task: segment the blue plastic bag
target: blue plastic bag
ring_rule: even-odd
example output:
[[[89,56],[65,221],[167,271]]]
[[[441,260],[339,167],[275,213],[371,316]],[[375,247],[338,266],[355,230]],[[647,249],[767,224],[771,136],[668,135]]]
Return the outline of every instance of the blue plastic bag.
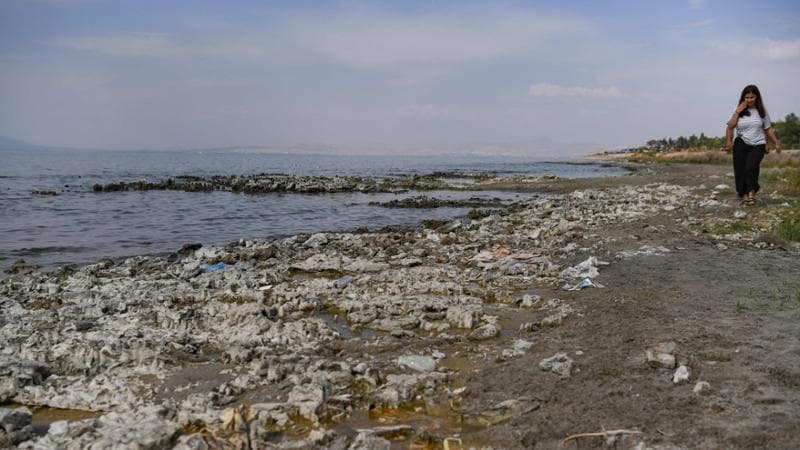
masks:
[[[226,266],[224,262],[219,262],[219,263],[211,265],[205,267],[200,269],[201,274],[202,273],[209,273],[218,271],[225,270]]]

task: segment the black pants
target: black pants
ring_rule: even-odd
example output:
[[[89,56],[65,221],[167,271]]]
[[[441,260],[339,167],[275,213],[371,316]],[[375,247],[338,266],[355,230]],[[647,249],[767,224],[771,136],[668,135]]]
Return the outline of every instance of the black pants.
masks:
[[[758,181],[760,170],[760,164],[765,154],[765,144],[753,146],[747,144],[740,138],[736,138],[733,145],[733,160],[736,190],[740,198],[751,192],[758,192],[760,188]]]

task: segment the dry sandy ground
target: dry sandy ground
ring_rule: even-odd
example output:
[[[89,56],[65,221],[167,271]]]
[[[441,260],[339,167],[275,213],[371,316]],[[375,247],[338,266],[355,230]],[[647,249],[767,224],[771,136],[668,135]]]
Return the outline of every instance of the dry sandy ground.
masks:
[[[461,413],[463,446],[506,448],[600,448],[779,449],[800,448],[800,251],[796,245],[783,243],[762,250],[750,242],[720,242],[698,224],[694,234],[675,224],[691,216],[712,222],[715,216],[732,216],[738,207],[675,210],[600,231],[600,237],[612,238],[600,258],[612,261],[596,280],[606,287],[572,292],[532,289],[546,299],[557,297],[575,306],[579,313],[569,316],[562,325],[519,335],[535,344],[520,358],[486,360],[461,372],[466,389],[464,405],[454,405]],[[661,182],[711,189],[722,181],[731,185],[728,166],[672,165],[647,167],[628,177],[582,180],[561,180],[546,189],[565,192],[575,189]],[[677,360],[691,368],[690,381],[673,384],[673,370],[650,368],[645,361],[645,348],[663,342],[675,342]],[[472,413],[487,411],[501,401],[523,398],[523,413],[486,428],[463,428]],[[564,351],[576,361],[579,371],[566,379],[539,369],[540,360]],[[669,253],[623,259],[613,257],[618,251],[645,245],[668,247]],[[512,325],[541,318],[535,312],[497,309],[502,321]],[[561,440],[576,433],[622,429],[642,434],[619,434],[615,438],[585,437],[560,445]],[[761,204],[746,211],[752,216],[765,213],[779,201],[766,193]],[[515,335],[503,335],[497,345],[508,348]],[[733,192],[720,197],[731,205],[737,205]],[[698,393],[693,391],[699,380],[710,385]]]

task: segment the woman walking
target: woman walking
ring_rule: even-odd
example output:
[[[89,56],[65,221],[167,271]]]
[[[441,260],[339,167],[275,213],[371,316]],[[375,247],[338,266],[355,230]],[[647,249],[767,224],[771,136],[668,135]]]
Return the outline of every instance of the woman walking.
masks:
[[[756,193],[761,189],[758,181],[761,161],[768,150],[766,143],[766,137],[774,144],[777,153],[781,153],[781,147],[772,127],[770,119],[764,107],[762,98],[758,89],[755,85],[748,85],[743,90],[740,96],[738,107],[727,124],[726,137],[726,149],[733,152],[733,160],[736,190],[742,205],[751,205],[755,203]],[[736,132],[736,140],[731,141],[734,128]]]

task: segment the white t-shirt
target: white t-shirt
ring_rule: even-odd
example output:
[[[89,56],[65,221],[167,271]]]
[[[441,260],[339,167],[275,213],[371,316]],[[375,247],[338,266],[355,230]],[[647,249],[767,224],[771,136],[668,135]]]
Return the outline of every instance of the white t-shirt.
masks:
[[[737,136],[741,137],[746,144],[753,146],[766,144],[766,142],[764,130],[771,127],[771,122],[768,114],[761,118],[757,109],[751,107],[749,116],[740,116],[736,126]]]

